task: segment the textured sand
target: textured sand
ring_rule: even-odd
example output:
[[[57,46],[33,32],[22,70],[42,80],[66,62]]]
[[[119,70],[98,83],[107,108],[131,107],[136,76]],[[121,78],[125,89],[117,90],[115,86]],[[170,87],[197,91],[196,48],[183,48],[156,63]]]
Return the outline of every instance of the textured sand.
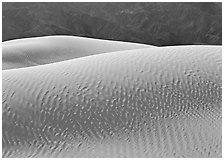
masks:
[[[45,64],[82,57],[101,53],[118,51],[134,49],[153,47],[153,46],[141,44],[124,42],[104,40],[71,36],[47,36],[45,37],[41,37],[21,39],[8,41],[2,43],[2,58],[3,70],[40,65]]]
[[[152,48],[101,54],[44,65],[3,71],[3,120],[2,124],[3,150],[3,157],[221,157],[222,146],[221,131],[221,64],[221,47],[203,46],[174,47]]]

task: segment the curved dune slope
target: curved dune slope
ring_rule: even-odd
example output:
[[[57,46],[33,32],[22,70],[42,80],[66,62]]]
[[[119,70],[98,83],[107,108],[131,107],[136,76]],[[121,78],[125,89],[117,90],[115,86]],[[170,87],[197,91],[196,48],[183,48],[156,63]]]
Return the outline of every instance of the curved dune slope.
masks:
[[[45,65],[3,71],[3,120],[2,124],[3,150],[3,157],[221,157],[221,72],[221,47],[201,46],[186,46],[179,47],[152,48],[101,54]]]
[[[21,39],[8,41],[2,43],[2,54],[3,70],[40,65],[45,64],[67,60],[80,57],[102,53],[109,52],[126,50],[144,48],[153,46],[148,45],[133,43],[122,42],[116,41],[103,40],[88,38],[79,37],[71,36],[48,36],[46,37],[42,37]]]

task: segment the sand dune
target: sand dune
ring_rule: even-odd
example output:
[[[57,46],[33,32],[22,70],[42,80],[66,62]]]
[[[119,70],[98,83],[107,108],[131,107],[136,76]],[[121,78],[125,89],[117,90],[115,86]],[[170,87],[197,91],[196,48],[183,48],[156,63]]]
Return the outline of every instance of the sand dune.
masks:
[[[8,41],[2,43],[2,52],[3,70],[7,69],[11,69],[25,67],[33,66],[51,63],[81,57],[102,53],[109,52],[126,50],[144,48],[151,47],[153,46],[148,45],[133,43],[115,41],[103,40],[88,38],[79,37],[71,36],[49,36],[45,37],[41,37],[21,39]]]
[[[3,150],[3,157],[221,157],[222,147],[221,126],[221,47],[203,46],[183,46],[181,47],[171,47],[140,49],[131,51],[122,51],[90,56],[49,64],[31,67],[8,70],[3,70],[3,120],[2,124]]]

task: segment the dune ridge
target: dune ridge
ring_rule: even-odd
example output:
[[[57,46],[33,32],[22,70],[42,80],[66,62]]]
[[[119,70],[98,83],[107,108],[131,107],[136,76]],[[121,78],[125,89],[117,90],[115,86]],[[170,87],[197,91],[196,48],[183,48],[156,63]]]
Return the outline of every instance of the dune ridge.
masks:
[[[221,157],[222,150],[221,123],[222,116],[221,111],[221,70],[222,66],[221,53],[221,47],[215,46],[180,46],[176,47],[151,48],[114,52],[90,56],[49,64],[9,70],[3,70],[3,120],[2,124],[3,150],[3,157]]]
[[[103,40],[98,39],[88,38],[73,36],[44,36],[46,37],[41,37],[20,39],[8,41],[2,43],[2,54],[3,70],[10,69],[33,66],[51,63],[72,59],[80,57],[102,53],[126,50],[137,49],[142,48],[153,47],[153,46],[135,43],[115,41]]]

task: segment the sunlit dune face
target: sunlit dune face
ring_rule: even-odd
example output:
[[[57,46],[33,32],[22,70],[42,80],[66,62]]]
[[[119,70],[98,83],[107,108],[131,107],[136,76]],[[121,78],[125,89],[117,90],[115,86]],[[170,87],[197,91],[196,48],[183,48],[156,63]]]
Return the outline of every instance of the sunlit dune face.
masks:
[[[109,52],[137,49],[144,48],[154,47],[155,46],[141,44],[124,42],[103,40],[71,36],[50,36],[46,37],[42,37],[22,39],[15,40],[3,42],[2,49],[2,54],[3,70],[10,69],[21,68],[40,65],[58,62],[71,59]]]

